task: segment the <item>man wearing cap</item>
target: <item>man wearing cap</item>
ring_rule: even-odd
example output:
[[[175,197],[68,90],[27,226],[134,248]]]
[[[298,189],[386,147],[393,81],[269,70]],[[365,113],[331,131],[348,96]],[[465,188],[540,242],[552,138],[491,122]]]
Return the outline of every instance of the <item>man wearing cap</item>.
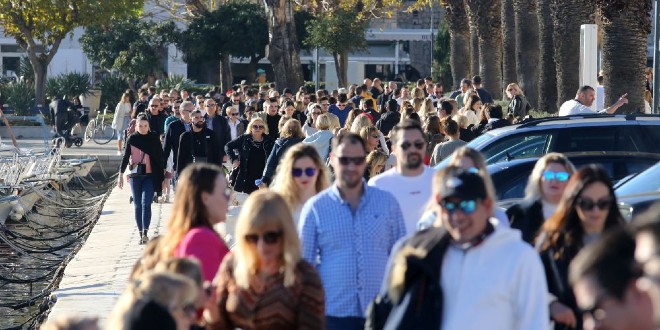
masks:
[[[488,195],[483,179],[477,174],[452,166],[437,171],[433,179],[432,208],[437,213],[436,226],[419,232],[397,244],[390,257],[388,274],[385,278],[381,293],[372,304],[368,315],[367,328],[378,328],[385,325],[389,328],[413,328],[410,319],[418,317],[415,321],[427,328],[448,330],[471,329],[509,330],[548,329],[549,323],[546,280],[540,258],[533,248],[521,240],[519,232],[497,224],[497,219],[492,218],[494,202]]]

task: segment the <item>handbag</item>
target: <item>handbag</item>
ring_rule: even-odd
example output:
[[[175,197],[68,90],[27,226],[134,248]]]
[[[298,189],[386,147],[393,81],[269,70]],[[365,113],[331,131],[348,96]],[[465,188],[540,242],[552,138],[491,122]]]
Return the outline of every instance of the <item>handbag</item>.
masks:
[[[142,152],[142,158],[139,163],[134,163],[129,166],[130,170],[130,177],[137,176],[142,176],[147,175],[146,166],[147,165],[143,163],[144,157],[145,159],[145,154],[146,153]]]

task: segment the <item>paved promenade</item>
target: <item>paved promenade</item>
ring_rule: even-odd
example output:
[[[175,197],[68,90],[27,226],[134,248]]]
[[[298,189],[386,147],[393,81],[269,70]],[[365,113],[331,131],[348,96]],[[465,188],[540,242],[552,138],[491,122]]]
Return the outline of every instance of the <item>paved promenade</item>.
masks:
[[[104,206],[102,214],[84,245],[71,262],[66,267],[63,278],[58,289],[53,293],[58,299],[49,315],[49,319],[61,315],[87,315],[99,317],[100,325],[103,326],[112,309],[115,302],[126,286],[131,268],[142,252],[144,245],[139,245],[139,236],[134,220],[133,205],[129,204],[130,188],[126,185],[123,190],[115,188]],[[152,237],[159,234],[171,212],[172,204],[161,204],[157,203],[152,205],[153,216],[149,235]]]

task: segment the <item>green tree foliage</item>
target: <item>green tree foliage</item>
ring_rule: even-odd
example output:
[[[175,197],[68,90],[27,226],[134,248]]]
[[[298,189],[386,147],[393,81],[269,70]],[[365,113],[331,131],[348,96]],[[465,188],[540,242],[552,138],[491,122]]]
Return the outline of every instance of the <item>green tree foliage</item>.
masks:
[[[450,62],[450,36],[446,20],[442,20],[438,27],[438,32],[433,49],[435,62],[437,63],[437,69],[438,77],[432,77],[437,81],[441,82],[447,89],[452,88],[453,84],[453,79]]]
[[[307,29],[309,33],[305,43],[310,46],[323,48],[332,53],[335,60],[335,64],[337,71],[339,86],[347,86],[347,73],[348,55],[349,51],[364,49],[366,48],[366,42],[365,31],[369,23],[367,19],[359,18],[359,12],[354,10],[338,9],[323,15],[318,15],[317,18],[308,22]]]
[[[57,77],[49,78],[46,83],[46,95],[51,98],[55,96],[65,97],[67,99],[81,95],[87,96],[92,88],[90,75],[86,73],[71,72],[73,73],[60,74]]]
[[[115,18],[139,15],[144,5],[144,0],[115,0],[109,1],[87,0],[32,0],[28,1],[6,0],[0,0],[0,23],[4,30],[4,34],[14,37],[19,45],[26,51],[29,59],[35,71],[35,79],[34,84],[36,101],[43,104],[45,100],[44,91],[47,67],[56,53],[63,39],[77,27],[87,26]]]
[[[294,19],[296,27],[296,31],[297,39],[300,44],[300,48],[303,49],[310,50],[311,46],[305,43],[309,36],[309,32],[307,28],[309,22],[315,19],[314,15],[307,11],[300,10],[294,12]]]
[[[110,20],[107,24],[91,26],[86,29],[80,41],[83,50],[90,59],[104,68],[117,71],[125,77],[134,78],[142,78],[155,73],[161,66],[160,64],[167,54],[166,46],[174,41],[177,29],[173,22],[158,22],[146,21],[135,18]]]
[[[223,64],[228,64],[228,56],[250,59],[250,65],[254,67],[251,72],[256,71],[256,66],[260,59],[265,58],[265,48],[268,43],[268,28],[265,13],[261,6],[246,2],[231,2],[220,6],[217,10],[204,12],[191,21],[187,30],[183,31],[178,35],[176,44],[185,54],[184,58],[187,62],[194,61],[207,62],[218,61],[224,58]]]

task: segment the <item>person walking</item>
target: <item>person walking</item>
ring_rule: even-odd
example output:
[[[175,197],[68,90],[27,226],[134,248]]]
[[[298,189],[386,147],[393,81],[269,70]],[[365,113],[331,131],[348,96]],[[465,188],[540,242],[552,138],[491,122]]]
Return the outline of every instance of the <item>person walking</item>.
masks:
[[[375,187],[367,186],[362,177],[366,167],[366,143],[355,133],[344,133],[334,139],[331,155],[331,164],[335,171],[336,179],[334,185],[311,198],[303,207],[298,228],[301,240],[303,258],[319,271],[327,295],[326,316],[326,325],[328,330],[351,330],[364,329],[365,315],[368,304],[377,293],[385,271],[385,267],[390,250],[397,240],[406,234],[403,217],[397,201],[391,194]]]
[[[123,149],[122,143],[125,138],[125,131],[128,127],[130,119],[130,114],[132,109],[128,93],[124,93],[121,98],[120,102],[117,104],[111,125],[111,127],[115,130],[117,138],[117,154],[121,156]]]
[[[213,154],[217,154],[218,157],[208,161],[221,166],[225,158],[224,146],[231,140],[231,130],[228,119],[220,113],[218,113],[218,105],[214,99],[208,99],[205,101],[206,111],[207,111],[206,115],[202,114],[207,129],[212,131],[216,145],[210,150]],[[232,105],[231,109],[236,109]]]
[[[173,161],[172,170],[176,173],[173,173],[173,179],[176,179],[177,163],[181,136],[192,129],[191,114],[195,106],[189,101],[183,101],[180,107],[181,118],[174,121],[167,127],[163,149],[163,159],[165,164],[171,155]],[[172,186],[176,187],[176,180],[174,180],[174,185]]]
[[[494,202],[489,196],[485,182],[479,174],[469,172],[457,167],[449,166],[437,172],[433,179],[432,208],[437,216],[436,222],[443,224],[419,232],[397,244],[390,257],[387,275],[384,279],[381,292],[371,305],[366,329],[441,329],[445,330],[472,329],[510,330],[547,329],[549,325],[546,299],[546,285],[541,262],[533,248],[521,240],[519,232],[500,225],[497,219],[492,218]]]
[[[152,216],[151,205],[155,195],[160,195],[164,178],[164,166],[162,153],[162,149],[159,138],[155,133],[150,132],[149,121],[145,115],[141,114],[136,118],[136,132],[131,135],[126,142],[126,146],[120,167],[118,178],[118,187],[122,190],[124,182],[124,173],[129,165],[131,170],[128,179],[130,183],[135,210],[135,218],[140,236],[140,244],[146,244],[148,241],[148,232]]]
[[[454,121],[451,117],[447,117],[441,120],[441,131],[443,131],[448,139],[444,142],[438,143],[432,153],[430,162],[430,166],[435,166],[447,157],[451,156],[454,151],[466,145],[468,143],[460,139],[460,131],[458,123]]]
[[[212,282],[225,255],[229,253],[229,249],[218,233],[214,230],[214,226],[225,221],[226,216],[232,191],[228,186],[222,169],[215,164],[203,163],[197,163],[189,166],[181,172],[171,216],[167,221],[165,234],[160,239],[158,243],[158,253],[162,259],[172,257],[191,257],[197,259],[201,266],[204,282]]]
[[[568,181],[575,171],[575,167],[563,154],[557,153],[549,153],[539,159],[536,163],[528,180],[523,201],[510,207],[506,212],[510,220],[511,227],[521,231],[523,240],[532,244],[546,220],[552,216],[555,212],[566,188]]]
[[[276,140],[272,149],[266,161],[266,162],[262,178],[262,183],[259,187],[267,188],[271,183],[274,175],[277,168],[280,164],[280,160],[289,148],[303,141],[304,135],[299,121],[295,119],[290,119],[285,122],[280,130],[280,137]]]
[[[555,321],[555,329],[582,329],[582,314],[577,305],[574,294],[570,289],[568,278],[568,268],[570,263],[582,248],[598,240],[605,231],[612,228],[623,226],[624,221],[620,213],[612,185],[607,172],[596,165],[589,165],[578,170],[568,182],[563,196],[556,211],[543,225],[541,231],[536,240],[536,245],[544,265],[550,297],[549,302],[550,317]]]
[[[392,129],[391,137],[393,152],[396,157],[396,166],[370,179],[369,185],[386,191],[392,194],[396,199],[404,218],[407,234],[413,234],[416,230],[418,221],[422,216],[431,193],[431,182],[435,171],[424,164],[426,148],[426,141],[421,127],[416,121],[407,120]]]
[[[324,307],[325,301],[324,289],[317,271],[307,262],[302,259],[300,243],[288,205],[281,196],[271,190],[257,191],[247,199],[239,215],[236,232],[237,244],[221,265],[217,279],[216,300],[216,309],[209,311],[208,329],[226,330],[239,328],[253,330],[290,329],[321,330],[325,329]]]
[[[225,151],[229,156],[232,163],[232,172],[237,171],[234,187],[235,191],[249,194],[257,190],[261,180],[265,166],[267,158],[270,154],[274,144],[272,139],[268,134],[268,127],[263,119],[259,117],[254,117],[248,126],[246,133],[225,145]]]
[[[192,123],[191,130],[181,134],[177,159],[177,171],[180,172],[184,170],[186,166],[193,163],[204,162],[215,164],[220,164],[221,158],[218,145],[214,132],[205,126],[204,118],[200,110],[194,110],[192,114]]]

